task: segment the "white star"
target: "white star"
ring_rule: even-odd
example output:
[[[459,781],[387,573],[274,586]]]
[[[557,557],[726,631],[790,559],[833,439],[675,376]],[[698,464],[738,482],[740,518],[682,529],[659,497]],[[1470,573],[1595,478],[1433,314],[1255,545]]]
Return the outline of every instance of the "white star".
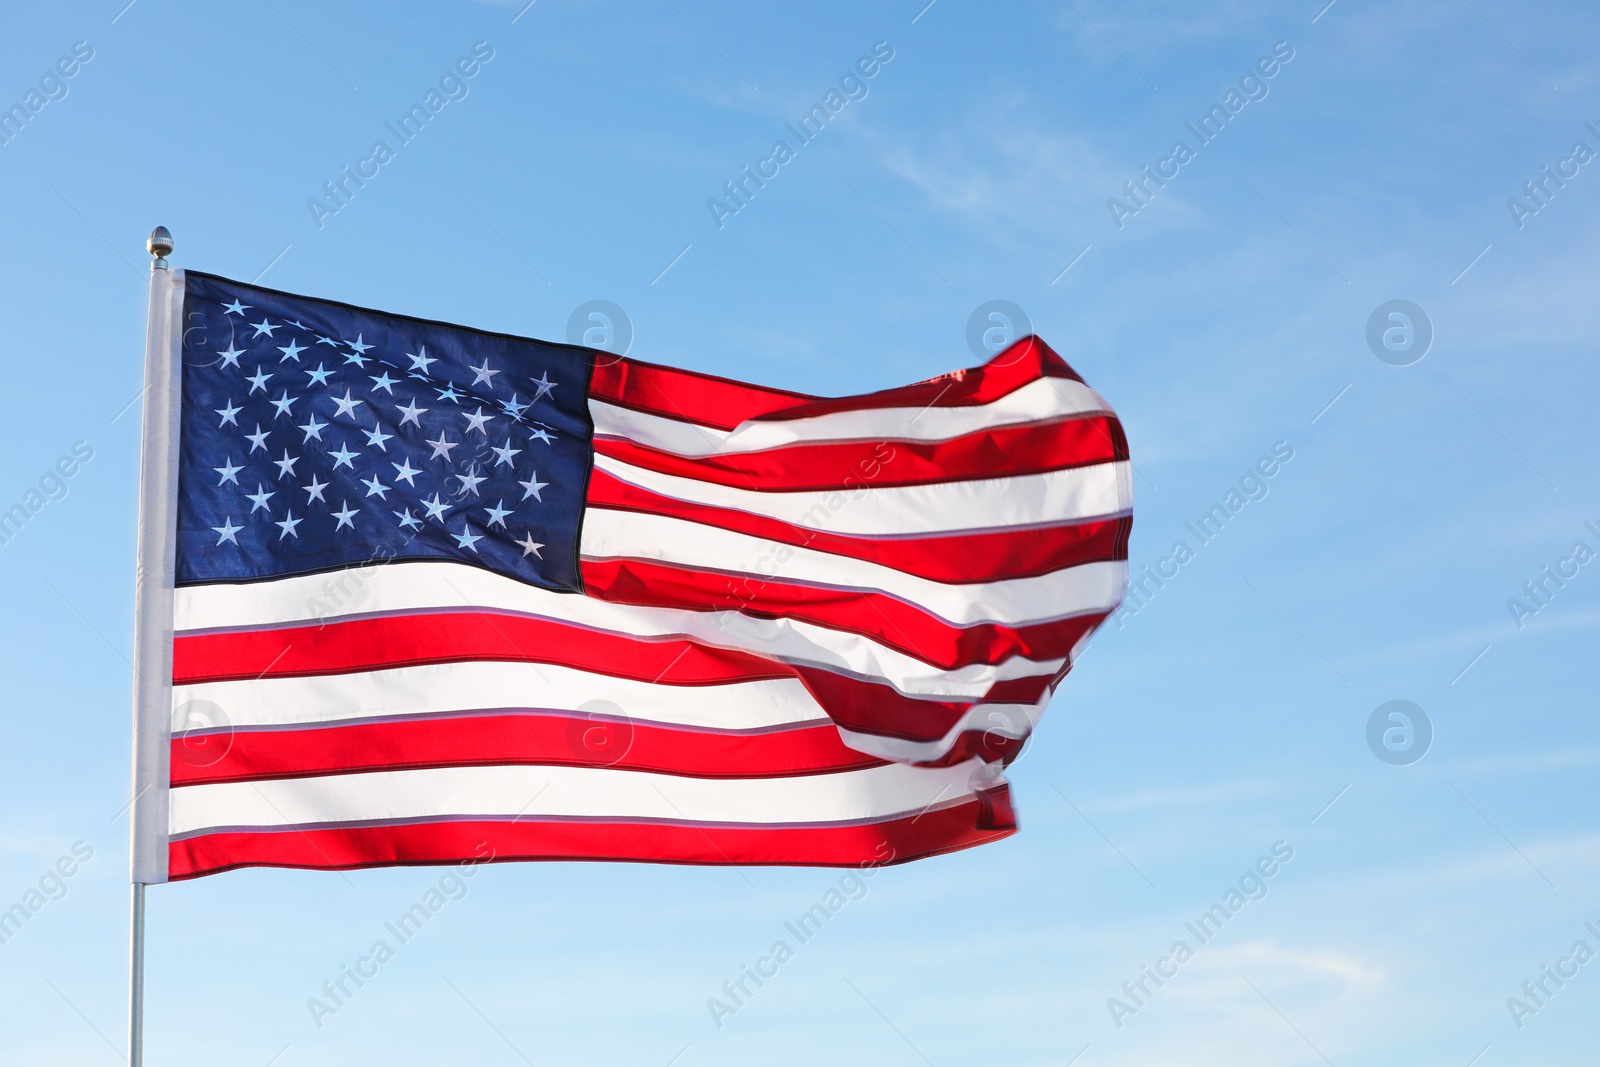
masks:
[[[482,535],[471,535],[470,528],[464,521],[462,533],[456,534],[451,534],[457,541],[459,547],[464,549],[471,548],[475,553],[478,551],[475,546],[476,541],[482,539]]]
[[[551,435],[542,428],[536,428],[530,431],[532,439],[540,440],[548,445],[554,443]]]
[[[308,385],[327,385],[327,379],[333,372],[325,369],[324,363],[320,362],[318,366],[315,370],[303,371],[312,379]]]
[[[521,452],[521,449],[515,449],[511,448],[511,440],[508,434],[506,445],[502,447],[491,447],[491,450],[497,454],[496,467],[503,464],[510,465],[513,463],[513,457]]]
[[[253,336],[258,337],[264,334],[270,337],[272,335],[272,331],[276,329],[278,325],[272,324],[264,317],[261,323],[251,324],[257,332]]]
[[[425,500],[421,501],[429,518],[434,518],[442,520],[449,505],[440,500],[436,491],[431,500]]]
[[[421,520],[412,515],[408,507],[404,512],[394,512],[401,526],[410,529],[416,529],[421,527]]]
[[[395,468],[397,481],[403,481],[414,487],[414,477],[422,471],[410,467],[408,458],[403,457],[402,462],[398,464],[390,463]]]
[[[374,384],[373,389],[382,389],[387,393],[392,395],[392,386],[398,381],[390,378],[385,370],[378,376],[370,376]]]
[[[342,414],[355,418],[354,406],[365,403],[363,400],[353,399],[348,387],[344,398],[330,397],[336,404],[335,417]]]
[[[542,560],[542,554],[539,550],[546,546],[542,543],[533,542],[532,533],[528,532],[522,541],[515,542],[519,547],[523,548],[523,559],[531,554]]]
[[[337,348],[339,343],[330,337],[318,335],[317,344],[325,344]]]
[[[552,393],[559,383],[553,383],[548,381],[547,372],[543,372],[540,379],[530,379],[538,390],[533,400],[535,403],[543,397]]]
[[[474,370],[475,376],[473,384],[475,385],[481,382],[492,387],[492,377],[501,372],[498,370],[490,370],[486,357],[484,363],[481,367],[477,367],[469,365],[469,369]]]
[[[272,463],[280,468],[280,479],[286,476],[292,476],[294,466],[298,461],[299,456],[291,458],[285,447],[282,459]]]
[[[365,351],[375,346],[363,344],[363,335],[358,333],[357,341],[353,342],[345,342],[348,347],[358,354],[364,354]]]
[[[231,482],[237,486],[238,484],[236,475],[244,467],[232,465],[231,457],[226,461],[226,466],[212,469],[221,476],[219,483],[219,487],[223,484]]]
[[[385,442],[393,437],[393,435],[384,434],[378,429],[361,431],[367,436],[369,446],[373,446],[377,447],[381,450],[386,452],[386,447]]]
[[[303,424],[298,426],[304,433],[304,441],[307,442],[313,438],[321,440],[320,434],[322,429],[326,428],[329,424],[318,421],[313,412],[307,424]]]
[[[252,501],[253,505],[250,514],[253,514],[255,510],[268,510],[270,514],[267,502],[276,493],[271,491],[265,491],[263,486],[258,482],[258,494],[246,494],[246,498]]]
[[[286,512],[286,519],[275,523],[283,531],[280,535],[280,541],[287,536],[293,536],[298,540],[298,535],[295,528],[304,519],[298,519],[293,516],[291,512]]]
[[[215,543],[218,547],[227,541],[237,545],[236,534],[245,527],[231,525],[231,515],[225,518],[225,526],[210,528],[215,532],[219,533],[219,540]]]
[[[271,431],[263,431],[258,422],[256,434],[243,435],[251,442],[251,447],[248,454],[253,454],[254,450],[260,449],[266,452],[265,441]]]
[[[354,364],[360,367],[364,368],[365,362],[369,361],[369,357],[365,357],[359,352],[353,352],[351,353],[343,353],[347,365]]]
[[[278,349],[282,355],[279,362],[285,362],[292,359],[298,362],[300,352],[305,351],[304,347],[298,346],[295,340],[291,339],[289,345],[280,347]]]
[[[412,361],[412,370],[421,372],[425,374],[429,373],[429,365],[436,360],[436,357],[427,357],[425,344],[419,350],[419,354],[407,353],[407,357]]]
[[[247,395],[252,395],[258,388],[265,393],[265,386],[270,377],[264,370],[258,367],[257,375],[245,379],[251,382],[252,386]]]
[[[454,403],[459,403],[459,398],[460,394],[456,392],[452,383],[447,383],[445,389],[438,391],[438,398],[442,400],[449,400]]]
[[[244,311],[252,309],[253,306],[243,305],[235,298],[232,303],[223,305],[224,309],[227,314],[238,314],[242,316]]]
[[[361,509],[351,509],[347,500],[342,511],[331,513],[337,520],[335,531],[348,526],[353,530],[353,516],[359,513]]]
[[[469,469],[469,474],[453,476],[462,481],[462,493],[470,492],[474,495],[478,494],[477,486],[486,479],[482,476],[477,476],[474,472],[476,467]]]
[[[289,325],[299,330],[305,330],[306,328],[302,323],[297,320],[286,320]]]
[[[551,483],[537,481],[537,471],[532,471],[530,480],[517,482],[526,489],[522,499],[526,500],[530,497],[542,502],[541,490]]]
[[[236,416],[242,409],[238,407],[233,407],[231,399],[227,402],[228,406],[223,409],[214,409],[216,414],[222,417],[219,426],[231,424],[237,426]]]
[[[342,444],[339,451],[327,453],[334,461],[334,469],[336,470],[341,466],[350,467],[353,471],[353,464],[351,461],[360,454],[348,450],[346,445]]]
[[[429,458],[436,458],[443,456],[448,462],[450,458],[449,453],[453,448],[458,446],[459,442],[448,442],[442,431],[439,440],[424,439],[426,443],[433,447],[433,451]]]
[[[329,483],[323,482],[319,482],[314,473],[312,482],[301,488],[308,493],[308,498],[307,507],[312,500],[320,501],[326,503],[323,492],[327,487]]]
[[[514,419],[520,421],[521,419],[521,412],[531,405],[518,402],[516,392],[510,400],[502,400],[500,403],[507,414]]]
[[[416,406],[414,400],[406,406],[396,406],[397,411],[401,412],[403,416],[399,426],[403,426],[410,422],[420,427],[419,417],[430,409],[423,409]]]
[[[221,367],[226,367],[230,366],[239,367],[239,357],[246,353],[242,350],[236,349],[230,341],[229,348],[218,353],[222,360]]]
[[[390,487],[382,485],[375,474],[370,479],[361,483],[368,487],[367,498],[376,495],[381,499],[386,499],[386,494],[390,489]]]
[[[278,399],[269,401],[277,408],[277,415],[288,415],[290,406],[299,398],[288,398],[286,388]]]
[[[465,432],[471,432],[475,430],[487,436],[484,425],[493,415],[484,415],[480,406],[476,414],[463,414],[469,424]]]
[[[491,526],[498,525],[505,529],[504,518],[512,513],[512,509],[504,509],[502,500],[497,502],[495,507],[485,509],[489,516],[487,526]]]

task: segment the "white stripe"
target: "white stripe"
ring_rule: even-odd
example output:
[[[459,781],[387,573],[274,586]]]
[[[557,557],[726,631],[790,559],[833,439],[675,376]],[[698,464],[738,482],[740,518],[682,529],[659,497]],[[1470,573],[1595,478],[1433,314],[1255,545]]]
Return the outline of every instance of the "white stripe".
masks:
[[[896,764],[830,774],[766,779],[699,779],[612,769],[510,766],[450,768],[376,772],[254,782],[188,786],[172,791],[170,830],[174,836],[223,827],[285,828],[328,823],[408,820],[445,817],[600,817],[744,824],[826,823],[914,814],[935,803],[955,801],[970,793],[968,783],[978,762],[950,768],[920,768]]]
[[[347,674],[198,683],[174,687],[174,730],[195,726],[181,710],[190,701],[208,701],[221,709],[228,725],[241,728],[400,718],[444,712],[505,708],[535,708],[624,715],[639,721],[712,729],[745,730],[827,719],[825,713],[798,679],[779,679],[688,687],[657,685],[545,664],[474,662],[415,666]]]
[[[821,443],[826,441],[893,440],[938,441],[990,428],[1079,414],[1110,412],[1109,406],[1095,391],[1078,381],[1053,377],[1036,380],[989,404],[957,407],[881,408],[840,412],[795,420],[751,420],[730,431],[631,410],[592,398],[588,402],[597,435],[612,436],[686,456],[704,456],[721,453],[754,451],[801,443]]]
[[[949,672],[863,637],[792,619],[758,619],[733,611],[693,611],[614,604],[588,597],[550,592],[471,565],[448,562],[405,562],[328,575],[301,576],[254,583],[187,586],[176,590],[178,631],[257,628],[277,624],[306,623],[374,613],[482,609],[511,611],[633,636],[688,637],[707,645],[746,651],[782,662],[811,665],[882,680],[909,695],[980,699],[995,681],[1054,674],[1065,660],[1035,661],[1016,656],[996,666],[974,664]],[[345,594],[333,583],[346,577]]]
[[[1064,522],[1118,514],[1126,510],[1132,494],[1129,463],[1120,461],[1030,475],[901,486],[868,487],[850,491],[757,491],[665,474],[596,453],[594,466],[621,480],[676,499],[734,509],[828,532],[871,536],[922,535]]]
[[[848,590],[882,590],[959,627],[988,621],[1019,625],[1113,609],[1120,602],[1125,585],[1126,562],[1108,561],[1082,564],[1035,577],[958,585],[936,582],[867,561],[791,545],[668,516],[589,507],[584,520],[580,550],[583,558],[600,560],[617,558],[657,560],[699,570],[746,573],[758,578],[778,578]]]

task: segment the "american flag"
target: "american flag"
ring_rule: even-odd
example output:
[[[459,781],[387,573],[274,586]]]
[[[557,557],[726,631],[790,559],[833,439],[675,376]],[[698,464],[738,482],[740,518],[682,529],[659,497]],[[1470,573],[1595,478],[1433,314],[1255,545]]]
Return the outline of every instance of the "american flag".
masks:
[[[1132,494],[1125,436],[1110,407],[1040,340],[1026,337],[981,367],[874,394],[827,400],[620,357],[285,294],[198,273],[173,272],[177,409],[171,499],[146,500],[146,526],[169,516],[171,575],[153,595],[171,628],[144,627],[140,641],[170,642],[170,686],[161,678],[162,767],[140,750],[142,881],[188,878],[250,865],[316,868],[542,859],[833,865],[903,861],[996,840],[1016,831],[1004,767],[1015,758],[1083,643],[1122,599]],[[147,451],[164,445],[147,421]]]

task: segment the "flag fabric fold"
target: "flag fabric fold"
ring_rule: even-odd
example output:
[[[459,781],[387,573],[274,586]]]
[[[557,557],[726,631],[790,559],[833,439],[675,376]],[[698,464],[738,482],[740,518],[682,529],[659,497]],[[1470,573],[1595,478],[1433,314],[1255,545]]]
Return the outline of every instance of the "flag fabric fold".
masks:
[[[880,393],[830,399],[759,387],[611,355],[299,297],[190,272],[184,290],[171,653],[172,732],[165,793],[167,878],[186,878],[249,865],[325,868],[521,859],[592,859],[719,864],[851,864],[905,861],[998,839],[1016,830],[1005,775],[1084,641],[1122,600],[1132,499],[1126,438],[1112,409],[1038,338],[1025,338],[981,366]]]

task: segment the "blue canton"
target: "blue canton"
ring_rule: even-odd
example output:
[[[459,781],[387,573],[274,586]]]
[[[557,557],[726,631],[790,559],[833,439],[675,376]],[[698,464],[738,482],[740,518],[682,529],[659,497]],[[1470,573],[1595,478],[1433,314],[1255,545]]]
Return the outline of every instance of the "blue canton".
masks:
[[[342,568],[378,560],[446,560],[468,562],[528,583],[561,591],[580,591],[577,545],[592,456],[587,396],[591,350],[501,335],[283,294],[193,272],[186,274],[176,580],[181,584],[259,579]]]

